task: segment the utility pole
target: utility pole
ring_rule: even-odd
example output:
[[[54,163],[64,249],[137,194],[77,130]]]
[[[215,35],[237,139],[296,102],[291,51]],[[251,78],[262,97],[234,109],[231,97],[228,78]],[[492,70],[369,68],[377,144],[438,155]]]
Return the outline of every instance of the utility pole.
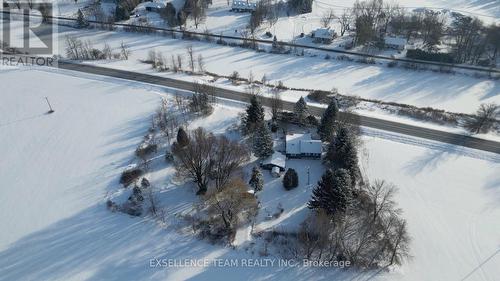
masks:
[[[54,112],[54,111],[51,106],[50,101],[49,103],[48,97],[45,97],[47,103],[49,107],[49,109],[48,113],[50,114]]]

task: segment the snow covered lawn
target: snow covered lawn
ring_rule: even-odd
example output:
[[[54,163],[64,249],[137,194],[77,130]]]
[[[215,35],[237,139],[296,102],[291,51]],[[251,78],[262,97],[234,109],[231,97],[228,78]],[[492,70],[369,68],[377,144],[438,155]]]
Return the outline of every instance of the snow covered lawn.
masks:
[[[216,267],[150,268],[150,258],[175,259],[260,258],[257,253],[245,252],[243,247],[234,249],[215,246],[199,240],[177,227],[178,213],[190,208],[197,198],[189,187],[175,185],[172,166],[151,173],[152,184],[161,189],[161,199],[167,213],[167,222],[164,228],[147,219],[106,211],[105,200],[107,195],[122,192],[118,182],[119,175],[131,161],[135,149],[151,124],[151,116],[159,104],[159,97],[169,94],[165,89],[137,83],[76,73],[39,69],[4,69],[0,70],[1,93],[0,98],[0,193],[0,224],[3,230],[0,234],[0,280],[212,280],[229,279],[268,280],[365,280],[374,274],[301,267],[254,267],[220,268]],[[374,280],[461,280],[493,280],[500,275],[500,255],[491,256],[500,249],[500,156],[373,130],[365,130],[362,166],[371,179],[384,179],[399,186],[397,200],[407,220],[413,241],[411,245],[413,260],[394,272],[378,274]],[[319,161],[292,160],[287,164],[299,170],[301,186],[291,191],[284,191],[280,179],[273,179],[264,171],[267,184],[261,194],[264,208],[272,213],[279,202],[285,211],[277,220],[261,221],[260,228],[277,226],[292,227],[306,216],[307,209],[302,205],[310,198],[305,167],[311,166],[311,185],[315,183],[322,172]],[[190,128],[201,126],[217,134],[226,133],[243,109],[241,105],[225,102],[215,108],[213,115],[190,123]],[[46,116],[45,96],[49,97],[56,112]]]
[[[423,141],[384,133],[379,131],[366,130],[367,134],[375,136],[363,137],[367,154],[365,167],[370,180],[382,179],[392,182],[399,187],[397,202],[403,210],[403,217],[407,220],[410,234],[413,240],[411,244],[413,259],[408,265],[403,266],[398,274],[393,275],[387,279],[416,280],[496,280],[500,273],[499,266],[500,259],[500,156],[487,153],[477,153],[470,149],[462,149],[455,146]]]

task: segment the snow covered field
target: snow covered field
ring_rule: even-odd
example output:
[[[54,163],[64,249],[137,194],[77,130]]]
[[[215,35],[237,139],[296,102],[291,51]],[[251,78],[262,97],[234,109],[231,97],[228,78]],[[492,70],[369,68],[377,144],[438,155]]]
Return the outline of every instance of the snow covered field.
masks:
[[[279,55],[264,53],[259,53],[246,49],[226,47],[210,43],[172,39],[158,35],[146,35],[131,33],[75,29],[59,26],[58,41],[58,52],[65,56],[66,36],[71,36],[84,40],[88,40],[97,48],[103,48],[104,43],[108,43],[117,52],[122,41],[133,51],[128,61],[94,62],[105,66],[136,71],[153,72],[150,66],[138,61],[147,59],[149,51],[154,50],[163,54],[170,61],[171,56],[182,55],[185,69],[187,66],[187,56],[186,47],[192,45],[196,57],[201,54],[204,59],[206,71],[222,75],[229,75],[237,70],[241,77],[248,77],[251,71],[258,81],[265,75],[273,83],[280,81],[289,87],[329,90],[336,88],[343,94],[378,100],[408,104],[423,107],[432,107],[453,112],[474,113],[481,103],[500,103],[500,83],[496,80],[481,79],[459,74],[455,75],[424,71],[414,71],[401,68],[389,68],[384,65],[370,65],[334,60],[325,60],[323,56],[313,57],[299,57],[291,55]],[[22,25],[14,21],[12,34],[20,35],[19,29]],[[299,96],[294,94],[289,97],[285,93],[282,99],[297,100]],[[163,73],[157,75],[171,75],[171,73]]]
[[[293,15],[289,17],[283,12],[276,24],[271,28],[267,22],[260,28],[261,34],[268,30],[277,35],[280,40],[290,40],[302,33],[308,33],[321,26],[320,19],[325,11],[332,9],[337,16],[342,14],[345,8],[352,8],[354,0],[315,0],[313,4],[312,12],[307,14],[299,15]],[[500,15],[500,3],[495,0],[398,0],[399,5],[406,8],[410,11],[414,9],[424,7],[437,10],[450,10],[472,16],[476,16],[486,22],[498,22]],[[240,31],[247,27],[249,20],[249,13],[240,13],[230,12],[230,3],[233,1],[221,0],[213,0],[212,5],[208,8],[206,21],[198,26],[198,30],[202,31],[206,29],[217,33],[222,32],[227,35],[233,35],[235,30]],[[72,0],[54,0],[57,4],[57,14],[62,15],[73,15],[80,9],[89,5],[94,1],[86,0],[81,0],[76,3]],[[180,0],[157,0],[163,3],[172,2],[177,9],[181,9],[184,1]],[[157,14],[153,17],[151,13],[147,16],[156,25],[164,24]],[[194,23],[188,23],[188,28],[194,30],[195,28]],[[113,2],[109,1],[101,1],[106,5]],[[336,23],[334,27],[338,30]]]
[[[280,17],[276,24],[271,27],[268,23],[264,23],[258,30],[261,37],[267,30],[276,35],[279,40],[290,41],[297,38],[301,33],[308,34],[321,26],[321,18],[326,11],[332,9],[337,16],[340,16],[346,8],[352,8],[355,1],[351,0],[317,0],[313,2],[312,12],[307,14],[295,15],[288,17],[284,11]],[[393,1],[410,11],[417,8],[427,7],[437,10],[447,9],[473,16],[477,16],[486,22],[498,22],[500,17],[500,2],[493,0],[405,0],[400,1]],[[206,22],[198,27],[198,30],[202,31],[206,29],[216,33],[222,32],[226,35],[235,35],[235,30],[240,32],[246,28],[250,17],[249,13],[239,13],[229,12],[229,8],[226,0],[214,0],[213,5],[208,8]],[[335,21],[332,27],[336,30],[340,30],[340,25]],[[195,29],[194,24],[190,24],[189,29]]]
[[[123,189],[118,184],[119,175],[132,159],[134,150],[151,124],[151,116],[159,104],[160,97],[170,94],[166,89],[114,79],[43,69],[25,69],[1,68],[0,73],[2,92],[0,99],[0,193],[0,223],[5,231],[0,232],[0,280],[186,280],[246,279],[251,280],[330,280],[335,279],[366,280],[373,274],[300,267],[224,268],[149,268],[150,258],[208,258],[259,258],[258,254],[244,251],[243,247],[233,250],[200,241],[176,227],[177,214],[190,208],[196,197],[191,189],[175,185],[173,167],[155,171],[151,174],[152,184],[161,189],[161,199],[167,211],[167,225],[162,227],[149,220],[107,211],[105,205],[106,196],[119,196]],[[384,179],[397,185],[399,189],[397,200],[409,225],[413,259],[397,271],[374,276],[377,280],[493,280],[500,275],[500,239],[500,156],[373,130],[364,130],[364,150],[361,163],[371,180]],[[265,172],[267,184],[261,194],[264,205],[271,211],[280,202],[286,210],[275,224],[285,226],[302,219],[308,210],[301,205],[309,199],[310,190],[304,179],[296,190],[287,192]],[[210,117],[196,120],[189,127],[203,126],[217,134],[224,133],[237,119],[243,105],[222,102]],[[312,165],[311,184],[315,183],[321,172],[320,162],[305,163],[295,159],[289,165],[297,167]],[[45,96],[49,97],[56,112],[46,116]],[[301,179],[307,178],[302,170]]]

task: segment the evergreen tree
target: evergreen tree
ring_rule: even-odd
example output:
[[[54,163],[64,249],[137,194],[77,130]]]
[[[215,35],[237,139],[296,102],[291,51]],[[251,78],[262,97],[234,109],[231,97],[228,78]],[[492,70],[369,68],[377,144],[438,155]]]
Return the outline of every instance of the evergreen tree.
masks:
[[[320,124],[317,131],[322,140],[325,141],[331,140],[332,136],[333,136],[335,123],[338,113],[338,109],[337,102],[334,98],[328,106],[323,115],[321,119]]]
[[[253,151],[255,156],[263,158],[264,157],[268,157],[273,154],[274,150],[273,149],[273,141],[270,130],[267,125],[262,121],[253,136]]]
[[[77,18],[76,25],[77,23],[77,28],[81,28],[89,26],[88,25],[88,23],[83,14],[81,10],[79,9],[77,13]]]
[[[307,115],[307,104],[303,97],[301,97],[297,102],[295,105],[294,109],[294,113],[297,119],[300,123],[303,123]]]
[[[334,172],[329,168],[322,177],[313,191],[312,199],[309,201],[308,206],[311,209],[323,209],[328,214],[333,216],[340,212],[344,212],[351,196],[350,188],[352,185],[351,179],[348,171],[344,169],[339,169]]]
[[[264,182],[262,173],[261,172],[259,168],[255,166],[252,170],[252,176],[249,182],[249,185],[253,188],[255,192],[260,191],[263,189]]]
[[[116,23],[118,21],[128,20],[130,17],[129,13],[125,7],[119,4],[117,4],[115,10],[115,19]]]
[[[209,114],[212,112],[212,108],[210,104],[208,95],[204,92],[199,92],[201,93],[194,94],[192,95],[191,100],[189,104],[190,107],[193,112],[200,112],[203,114]]]
[[[330,143],[327,151],[326,158],[334,167],[338,169],[341,168],[346,169],[351,177],[352,183],[355,184],[358,172],[358,166],[357,149],[354,136],[353,136],[351,131],[345,126],[340,126],[337,131],[335,136]]]
[[[185,130],[181,127],[178,129],[177,138],[177,143],[178,143],[180,147],[184,147],[188,145],[189,143],[189,138]]]
[[[283,184],[285,189],[290,190],[298,186],[298,183],[299,181],[297,172],[294,169],[290,168],[286,171],[286,172],[283,179]]]
[[[247,108],[246,110],[246,114],[243,121],[244,123],[245,129],[245,133],[252,133],[254,132],[256,128],[260,126],[260,124],[264,122],[264,110],[259,100],[256,95],[252,95],[250,100],[250,104]]]

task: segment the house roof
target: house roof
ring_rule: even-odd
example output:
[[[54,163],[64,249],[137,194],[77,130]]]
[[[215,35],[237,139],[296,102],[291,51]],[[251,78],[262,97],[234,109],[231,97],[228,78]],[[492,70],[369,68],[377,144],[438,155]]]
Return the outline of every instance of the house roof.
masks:
[[[332,39],[335,33],[335,31],[329,28],[319,28],[314,31],[314,36],[315,38]]]
[[[286,157],[282,153],[278,152],[275,151],[271,156],[265,159],[262,163],[262,165],[271,165],[279,167],[284,169],[286,165]]]
[[[399,37],[385,37],[384,40],[385,44],[391,45],[404,46],[407,44],[407,40],[405,38]]]
[[[133,10],[139,11],[140,10],[144,10],[147,8],[155,8],[159,9],[161,8],[165,8],[165,4],[161,2],[143,2],[136,6],[137,7]]]
[[[302,140],[300,143],[300,152],[303,153],[314,153],[314,154],[323,152],[322,151],[322,144],[320,140]]]
[[[240,1],[236,0],[232,2],[232,8],[249,9],[255,9],[256,7],[256,3],[248,3],[245,1]]]
[[[286,136],[286,153],[289,154],[317,153],[322,153],[322,144],[320,140],[312,140],[311,134],[291,134]]]

